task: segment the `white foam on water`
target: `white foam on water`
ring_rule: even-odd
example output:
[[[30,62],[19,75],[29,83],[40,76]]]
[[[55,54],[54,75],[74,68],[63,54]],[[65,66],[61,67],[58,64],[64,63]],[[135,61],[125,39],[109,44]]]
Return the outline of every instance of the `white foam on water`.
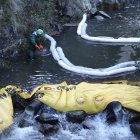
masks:
[[[106,124],[106,119],[105,114],[102,113],[97,115],[93,118],[87,118],[86,120],[86,124],[87,122],[90,126],[90,129],[84,129],[82,126],[82,124],[76,124],[65,122],[64,122],[66,126],[64,127],[66,128],[61,128],[61,129],[57,134],[50,137],[53,140],[53,139],[62,140],[62,139],[69,140],[137,140],[132,133],[129,127],[129,125],[128,123],[124,123],[120,124],[120,122],[117,122],[111,125],[110,126],[107,122]],[[64,121],[63,119],[60,121]]]
[[[38,131],[33,127],[30,127],[20,128],[16,126],[14,126],[10,131],[10,133],[6,133],[1,140],[44,140],[44,136]]]
[[[110,125],[107,123],[106,122],[106,114],[104,113],[99,113],[98,115],[92,116],[87,117],[85,121],[84,122],[80,124],[67,122],[64,113],[63,115],[59,114],[59,119],[61,123],[61,126],[59,131],[54,134],[50,135],[43,136],[37,129],[37,128],[32,127],[28,127],[22,128],[17,127],[17,125],[13,126],[12,125],[12,129],[10,129],[10,131],[4,134],[1,140],[43,140],[47,139],[52,140],[137,140],[130,130],[128,122],[122,123],[120,123],[120,121]],[[87,124],[85,125],[89,127],[89,129],[85,129],[83,128],[83,124]]]

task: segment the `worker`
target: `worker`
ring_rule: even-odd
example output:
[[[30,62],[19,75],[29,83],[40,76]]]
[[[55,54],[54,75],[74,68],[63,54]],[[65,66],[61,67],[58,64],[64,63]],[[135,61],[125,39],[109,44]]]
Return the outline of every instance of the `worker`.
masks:
[[[43,30],[41,29],[37,29],[39,30],[34,31],[31,36],[30,39],[30,45],[28,51],[27,49],[28,58],[32,58],[30,59],[34,58],[35,52],[37,50],[41,51],[44,47],[43,46],[41,43],[42,41],[42,39],[44,36],[45,35]]]

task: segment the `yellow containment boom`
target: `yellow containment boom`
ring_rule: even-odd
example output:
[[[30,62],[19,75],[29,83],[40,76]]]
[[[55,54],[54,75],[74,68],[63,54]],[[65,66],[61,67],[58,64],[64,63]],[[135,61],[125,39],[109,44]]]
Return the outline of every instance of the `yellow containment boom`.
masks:
[[[4,88],[0,89],[0,134],[2,131],[3,130],[12,124],[13,120],[12,122],[13,118],[13,107],[11,97],[5,90]]]
[[[36,100],[38,100],[47,105],[61,112],[66,112],[71,111],[82,110],[89,114],[97,113],[102,111],[106,108],[108,104],[114,101],[116,101],[120,102],[122,106],[128,109],[140,112],[140,87],[138,86],[127,85],[127,82],[123,81],[124,82],[114,82],[114,84],[111,80],[111,82],[97,83],[91,83],[93,84],[83,82],[77,85],[67,85],[66,81],[60,84],[44,84],[35,88],[31,93],[25,93],[21,88],[14,86],[8,86],[0,90],[0,131],[4,129],[9,126],[12,122],[13,109],[12,104],[11,98],[9,94],[17,94],[24,99],[27,99],[32,98]]]
[[[84,110],[87,114],[91,114],[100,112],[104,110],[108,104],[114,101],[117,101],[121,103],[123,107],[140,112],[140,87],[136,86],[133,86],[125,84],[92,84],[86,83],[84,82],[77,85],[67,85],[66,82],[62,82],[64,83],[53,85],[45,84],[40,87],[39,90],[37,90],[35,94],[37,99],[42,102],[61,112],[73,111],[78,110]]]

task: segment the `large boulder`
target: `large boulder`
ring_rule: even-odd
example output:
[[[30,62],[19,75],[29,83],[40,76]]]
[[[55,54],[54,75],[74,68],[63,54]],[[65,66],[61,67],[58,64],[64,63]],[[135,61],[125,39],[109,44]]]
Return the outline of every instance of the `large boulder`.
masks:
[[[51,114],[47,113],[43,112],[45,113],[42,113],[38,118],[37,116],[37,120],[40,124],[39,130],[44,134],[52,133],[58,131],[60,127],[59,123],[60,125],[58,117],[55,116]]]
[[[90,0],[58,0],[58,2],[59,14],[64,16],[75,17],[81,17],[83,14],[84,13],[92,8],[92,6],[90,2]]]
[[[100,1],[97,1],[96,5],[97,5],[99,9],[106,10],[115,10],[123,8],[126,2],[125,0],[104,0]]]

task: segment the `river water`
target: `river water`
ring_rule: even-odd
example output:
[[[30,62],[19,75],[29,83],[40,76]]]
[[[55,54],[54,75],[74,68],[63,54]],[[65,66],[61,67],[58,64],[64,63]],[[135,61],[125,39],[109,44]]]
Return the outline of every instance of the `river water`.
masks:
[[[24,58],[20,58],[12,60],[12,64],[9,69],[1,70],[1,75],[0,77],[1,81],[0,88],[10,84],[14,85],[18,85],[26,89],[31,89],[35,87],[44,83],[52,83],[56,84],[65,81],[69,84],[77,84],[81,82],[92,82],[110,80],[119,80],[140,81],[140,73],[138,72],[125,73],[111,77],[106,77],[100,78],[100,77],[80,75],[67,71],[60,67],[58,65],[51,56],[46,55],[42,52],[43,53],[37,53],[36,57],[34,61],[28,61]],[[96,68],[102,68],[107,67],[123,62],[127,61],[136,60],[140,58],[140,45],[130,44],[115,45],[111,44],[95,44],[92,42],[84,40],[78,36],[77,37],[76,31],[77,27],[65,27],[63,31],[60,35],[54,36],[57,42],[57,45],[62,47],[64,52],[66,56],[73,64],[87,67]],[[37,139],[42,139],[63,140],[61,139],[70,140],[109,140],[134,140],[136,139],[130,130],[129,126],[127,122],[118,122],[113,125],[109,125],[105,122],[106,118],[104,113],[100,113],[93,118],[89,116],[85,121],[89,121],[92,125],[90,130],[81,128],[81,125],[68,123],[65,119],[65,115],[59,115],[61,122],[65,122],[65,127],[61,127],[59,132],[52,136],[51,135],[45,138],[37,131],[33,127],[23,128],[18,128],[15,124],[10,132],[10,136],[7,138],[6,133],[2,138],[8,140],[12,140]],[[109,36],[117,38],[118,37],[133,37],[140,36],[140,6],[129,6],[122,10],[108,13],[112,18],[111,20],[106,19],[101,21],[94,19],[88,20],[88,25],[87,34],[94,36]]]

